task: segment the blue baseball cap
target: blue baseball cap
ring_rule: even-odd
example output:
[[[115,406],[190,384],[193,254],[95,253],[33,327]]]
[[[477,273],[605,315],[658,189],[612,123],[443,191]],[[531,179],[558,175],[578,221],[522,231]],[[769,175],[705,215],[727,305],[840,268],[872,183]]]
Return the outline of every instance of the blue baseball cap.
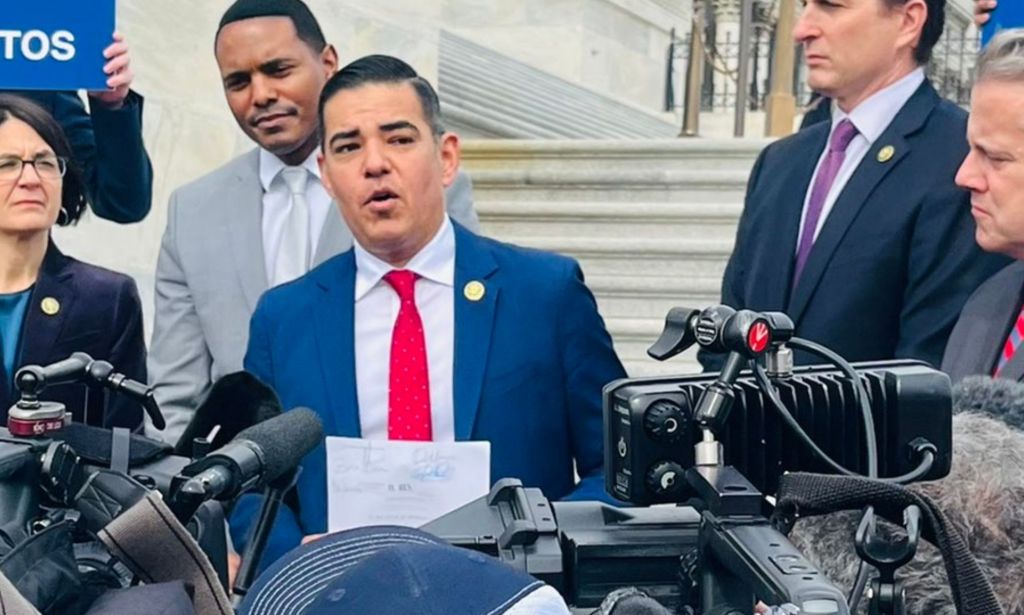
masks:
[[[251,588],[239,610],[239,615],[333,615],[337,614],[382,615],[415,613],[422,615],[569,615],[570,611],[557,591],[531,576],[485,554],[452,546],[423,531],[400,526],[373,526],[338,532],[294,549],[267,569]]]

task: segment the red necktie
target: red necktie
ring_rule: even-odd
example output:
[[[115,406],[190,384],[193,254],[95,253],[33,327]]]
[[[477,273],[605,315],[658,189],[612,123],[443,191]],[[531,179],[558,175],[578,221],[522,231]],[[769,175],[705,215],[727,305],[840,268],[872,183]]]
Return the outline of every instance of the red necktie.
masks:
[[[393,287],[400,299],[400,307],[395,323],[392,336],[389,383],[388,437],[392,440],[415,440],[428,441],[432,439],[429,377],[425,339],[422,321],[415,303],[415,283],[418,276],[414,272],[406,270],[392,270],[384,276],[384,280]]]
[[[1024,339],[1024,308],[1022,308],[1005,342],[992,376],[998,377],[1001,371],[1013,358],[1016,352],[1020,349],[1022,339]]]

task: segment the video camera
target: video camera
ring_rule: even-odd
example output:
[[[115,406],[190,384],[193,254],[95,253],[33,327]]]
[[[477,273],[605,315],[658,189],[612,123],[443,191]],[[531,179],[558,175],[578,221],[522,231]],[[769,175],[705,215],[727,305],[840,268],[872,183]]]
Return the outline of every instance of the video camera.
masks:
[[[727,355],[722,372],[669,378],[632,378],[611,382],[603,389],[606,491],[617,499],[635,505],[665,504],[651,508],[621,508],[594,502],[548,502],[539,490],[522,487],[517,481],[497,483],[490,494],[423,527],[457,545],[489,553],[553,585],[581,613],[589,613],[614,588],[634,585],[676,612],[717,614],[750,613],[756,600],[806,613],[850,613],[855,606],[764,516],[771,511],[764,495],[775,495],[781,475],[793,471],[862,474],[901,483],[941,478],[950,471],[952,402],[949,377],[917,361],[887,361],[851,366],[829,350],[794,336],[794,326],[786,314],[753,312],[717,306],[703,310],[676,308],[669,312],[661,338],[648,350],[652,357],[663,361],[695,345]],[[876,613],[897,613],[903,598],[888,574],[888,584],[877,581]],[[856,538],[866,560],[882,569],[889,564],[869,554],[883,541],[871,527]],[[791,347],[820,354],[837,365],[793,368]],[[900,545],[911,557],[920,531],[915,522]]]
[[[856,608],[765,516],[771,511],[764,495],[774,495],[784,472],[807,471],[883,476],[893,482],[940,478],[950,470],[952,394],[947,376],[913,361],[876,362],[853,367],[826,349],[794,336],[792,323],[784,314],[750,312],[718,306],[701,311],[676,308],[667,316],[665,330],[648,354],[662,361],[695,344],[727,355],[722,372],[670,378],[640,378],[615,381],[604,387],[605,475],[608,494],[637,507],[618,507],[596,502],[549,502],[541,492],[509,479],[498,482],[488,496],[435,520],[423,528],[453,544],[487,553],[553,585],[579,613],[589,613],[615,588],[634,585],[676,612],[747,615],[756,599],[798,613],[847,614]],[[252,536],[265,535],[290,481],[286,471],[302,458],[272,437],[259,438],[262,447],[226,446],[207,456],[212,438],[198,438],[191,458],[172,455],[159,444],[149,459],[125,462],[125,450],[144,451],[146,439],[114,431],[91,465],[79,458],[78,448],[87,442],[74,434],[92,428],[68,424],[53,432],[55,412],[35,414],[41,438],[0,438],[0,507],[4,519],[39,520],[30,513],[42,506],[72,507],[90,478],[106,463],[146,489],[159,489],[173,504],[178,517],[193,522],[211,497],[231,497],[259,483],[270,493]],[[903,600],[891,573],[914,553],[920,529],[910,508],[906,540],[894,548],[866,525],[857,535],[858,551],[885,574],[875,585],[873,607],[877,613],[898,613]],[[223,521],[214,516],[203,523],[209,532],[201,545],[223,572]],[[820,353],[838,367],[793,367],[790,347]],[[60,366],[61,377],[115,378],[80,361]],[[53,371],[27,379],[30,403]],[[251,581],[260,552],[244,557],[242,576]],[[320,436],[299,438],[315,446]],[[264,480],[263,475],[283,476],[281,481]],[[40,500],[38,485],[49,494]]]
[[[196,542],[191,557],[208,562],[206,592],[222,594],[227,584],[227,542],[222,501],[230,501],[246,490],[265,488],[267,498],[261,518],[265,518],[247,547],[236,586],[242,594],[254,576],[273,514],[294,479],[296,467],[303,456],[323,439],[322,426],[313,411],[301,408],[283,414],[274,393],[245,372],[232,375],[215,385],[220,400],[203,402],[189,430],[195,432],[186,456],[173,454],[169,445],[120,428],[108,429],[71,422],[71,412],[60,403],[44,400],[43,389],[58,383],[104,387],[141,403],[159,429],[165,424],[150,387],[115,372],[110,363],[94,360],[85,353],[75,353],[69,358],[47,366],[26,365],[14,376],[21,398],[8,412],[7,428],[0,431],[0,572],[21,579],[29,567],[37,569],[38,583],[51,612],[74,612],[72,593],[82,584],[77,572],[91,576],[87,581],[111,588],[125,587],[139,578],[149,581],[166,570],[151,574],[138,560],[128,564],[124,550],[115,557],[97,540],[127,512],[156,491],[169,514],[160,522],[129,535],[143,552],[157,544],[143,535],[176,526],[183,533],[171,540],[183,546],[185,532]],[[228,414],[223,397],[228,397],[235,417],[213,423],[214,416]],[[184,573],[199,572],[200,564],[176,568]]]

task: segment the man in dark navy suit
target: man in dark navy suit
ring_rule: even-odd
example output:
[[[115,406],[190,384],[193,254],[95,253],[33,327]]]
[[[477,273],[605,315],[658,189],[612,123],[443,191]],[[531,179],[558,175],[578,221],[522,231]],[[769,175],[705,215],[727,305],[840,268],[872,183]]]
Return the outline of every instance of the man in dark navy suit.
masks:
[[[966,153],[966,112],[939,97],[925,77],[923,67],[943,29],[945,0],[808,0],[793,35],[803,45],[810,87],[833,100],[831,118],[771,145],[762,152],[752,170],[735,246],[723,279],[722,302],[738,308],[785,311],[793,318],[799,335],[830,347],[851,361],[916,358],[937,365],[952,327],[967,297],[983,280],[1007,262],[1003,257],[983,253],[975,243],[968,193],[954,185],[955,174]],[[700,356],[706,368],[718,366],[717,356]],[[809,363],[811,358],[797,354],[797,362]]]
[[[327,435],[384,440],[489,441],[491,478],[514,477],[554,498],[594,499],[603,496],[601,386],[625,375],[577,262],[564,256],[516,247],[475,235],[445,214],[444,189],[457,177],[459,158],[459,137],[442,129],[436,91],[403,61],[385,56],[368,56],[345,67],[328,81],[320,97],[322,149],[319,161],[322,177],[355,239],[354,248],[328,260],[301,278],[265,292],[252,317],[245,368],[274,388],[286,409],[305,405],[321,415]],[[297,486],[299,510],[281,509],[263,562],[271,561],[309,535],[327,530],[327,485],[325,449],[321,446],[305,458]],[[231,516],[232,535],[239,544],[256,512],[255,496],[244,496]]]

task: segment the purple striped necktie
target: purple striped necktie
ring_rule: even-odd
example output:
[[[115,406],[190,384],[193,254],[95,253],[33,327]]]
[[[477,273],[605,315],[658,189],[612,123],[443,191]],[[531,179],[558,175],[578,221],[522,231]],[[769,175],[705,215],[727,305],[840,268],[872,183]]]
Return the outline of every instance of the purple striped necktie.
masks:
[[[802,273],[815,240],[815,234],[828,194],[845,159],[846,151],[849,145],[858,132],[856,128],[849,119],[843,119],[837,125],[831,136],[827,153],[814,181],[798,246],[792,282],[794,288]]]
[[[1020,348],[1022,339],[1024,339],[1024,308],[1022,308],[1006,340],[993,373],[993,377],[998,377],[1001,371],[1013,358],[1015,354]]]

